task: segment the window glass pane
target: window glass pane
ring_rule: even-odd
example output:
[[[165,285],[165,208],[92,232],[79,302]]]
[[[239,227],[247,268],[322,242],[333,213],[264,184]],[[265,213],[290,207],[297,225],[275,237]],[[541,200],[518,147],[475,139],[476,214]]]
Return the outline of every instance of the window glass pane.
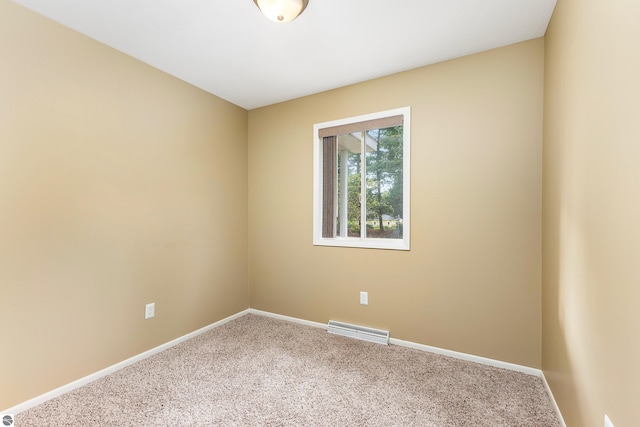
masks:
[[[361,145],[362,133],[352,133],[338,136],[338,203],[337,236],[346,237],[361,237],[361,227]]]
[[[396,126],[387,128],[370,130],[365,133],[366,143],[365,164],[366,206],[366,237],[399,239],[403,237],[403,153],[402,138],[403,126]]]
[[[335,204],[336,162],[336,136],[323,137],[322,146],[323,153],[322,155],[323,163],[322,182],[323,180],[322,209],[322,236],[326,238],[333,238],[335,235]]]

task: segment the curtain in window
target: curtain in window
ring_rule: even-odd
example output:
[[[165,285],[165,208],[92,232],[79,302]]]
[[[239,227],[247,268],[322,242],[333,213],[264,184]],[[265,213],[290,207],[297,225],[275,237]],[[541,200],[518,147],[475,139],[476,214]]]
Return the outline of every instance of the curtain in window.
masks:
[[[335,234],[335,190],[337,175],[336,142],[337,136],[327,136],[323,137],[323,151],[322,155],[323,161],[323,191],[322,214],[322,238],[333,238]]]
[[[319,129],[319,137],[325,137],[335,135],[341,135],[370,130],[375,129],[380,129],[403,125],[404,115],[395,115],[397,116],[392,116],[364,121],[351,123]]]

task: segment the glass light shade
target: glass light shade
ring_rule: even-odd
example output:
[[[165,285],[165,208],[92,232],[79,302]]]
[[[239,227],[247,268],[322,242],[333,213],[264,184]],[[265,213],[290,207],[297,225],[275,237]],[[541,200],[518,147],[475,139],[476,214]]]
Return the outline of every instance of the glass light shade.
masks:
[[[253,0],[266,17],[276,22],[283,23],[289,22],[293,20],[302,13],[308,4],[308,0]]]

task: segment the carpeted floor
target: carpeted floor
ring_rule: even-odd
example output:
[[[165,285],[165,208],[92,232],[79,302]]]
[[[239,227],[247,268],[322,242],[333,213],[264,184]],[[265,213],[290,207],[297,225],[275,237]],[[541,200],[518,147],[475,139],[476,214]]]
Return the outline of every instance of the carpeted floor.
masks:
[[[36,407],[16,415],[15,426],[401,426],[505,426],[534,427],[560,426],[540,378],[516,372],[472,363],[403,347],[379,345],[328,334],[324,330],[252,314],[248,314],[119,371]]]

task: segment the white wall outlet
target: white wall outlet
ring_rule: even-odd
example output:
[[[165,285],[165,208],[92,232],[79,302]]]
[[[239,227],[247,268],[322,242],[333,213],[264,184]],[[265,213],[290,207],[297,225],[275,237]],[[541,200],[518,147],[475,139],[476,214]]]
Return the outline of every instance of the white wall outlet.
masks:
[[[145,319],[153,318],[155,315],[155,303],[150,303],[145,305]]]
[[[614,427],[613,423],[611,421],[607,415],[605,413],[604,418],[604,427]]]
[[[361,291],[360,294],[360,304],[363,305],[368,305],[368,292]]]

